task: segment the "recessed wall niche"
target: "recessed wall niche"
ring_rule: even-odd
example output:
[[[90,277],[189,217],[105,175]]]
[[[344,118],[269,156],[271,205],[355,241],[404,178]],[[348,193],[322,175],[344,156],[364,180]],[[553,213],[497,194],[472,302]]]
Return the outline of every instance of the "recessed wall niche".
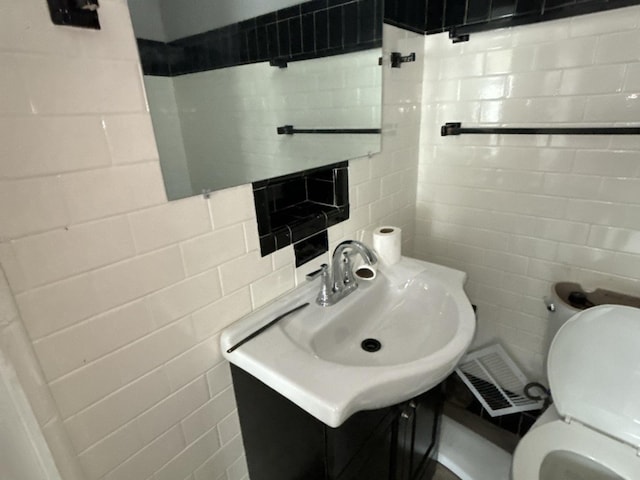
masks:
[[[302,255],[300,260],[296,254],[296,265],[298,266],[327,251],[327,242],[315,235],[325,231],[329,227],[349,218],[348,167],[348,162],[340,162],[333,165],[253,183],[253,189],[262,257],[291,244],[297,244],[309,239],[308,243],[294,250]]]

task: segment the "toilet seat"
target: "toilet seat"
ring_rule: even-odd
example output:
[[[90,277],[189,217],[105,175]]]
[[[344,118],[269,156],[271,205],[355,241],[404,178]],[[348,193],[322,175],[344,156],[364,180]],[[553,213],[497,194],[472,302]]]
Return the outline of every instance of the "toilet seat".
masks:
[[[519,443],[513,457],[512,480],[558,480],[578,478],[591,479],[640,480],[640,363],[640,309],[618,306],[604,305],[583,311],[575,315],[561,328],[553,341],[548,360],[549,381],[555,402]],[[549,475],[549,463],[554,463],[553,474]]]
[[[513,480],[565,480],[560,477],[552,478],[546,478],[540,475],[542,465],[546,457],[554,452],[563,451],[571,452],[581,457],[592,460],[604,467],[625,480],[635,480],[640,479],[640,460],[635,449],[629,445],[601,434],[577,422],[567,423],[562,420],[555,420],[530,430],[519,443],[513,457],[512,476]],[[568,476],[567,478],[581,478]]]
[[[603,305],[585,310],[575,315],[561,327],[552,343],[548,358],[548,376],[555,407],[562,418],[568,417],[640,449],[640,309],[615,305]]]

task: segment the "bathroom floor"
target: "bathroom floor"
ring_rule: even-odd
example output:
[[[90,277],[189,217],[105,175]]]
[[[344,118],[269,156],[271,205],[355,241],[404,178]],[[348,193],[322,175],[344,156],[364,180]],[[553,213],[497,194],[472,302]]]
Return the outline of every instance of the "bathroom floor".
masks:
[[[434,475],[432,480],[461,480],[457,476],[441,464],[438,464]]]
[[[444,414],[478,434],[485,438],[509,453],[513,453],[520,437],[515,434],[497,426],[475,414],[454,404],[449,402],[445,402],[444,409]]]
[[[465,409],[450,402],[445,402],[444,410],[444,414],[473,431],[480,435],[509,453],[513,453],[520,437],[517,435],[501,428]],[[436,470],[433,480],[459,480],[461,479],[443,465],[438,464]]]

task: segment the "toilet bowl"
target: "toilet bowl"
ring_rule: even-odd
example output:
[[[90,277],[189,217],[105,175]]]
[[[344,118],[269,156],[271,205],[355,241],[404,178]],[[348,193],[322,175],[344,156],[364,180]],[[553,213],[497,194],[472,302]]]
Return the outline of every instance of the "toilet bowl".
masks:
[[[585,310],[575,315],[560,328],[551,345],[547,364],[550,387],[555,402],[540,418],[519,443],[514,454],[511,473],[512,480],[640,480],[640,309],[616,305],[602,305]]]

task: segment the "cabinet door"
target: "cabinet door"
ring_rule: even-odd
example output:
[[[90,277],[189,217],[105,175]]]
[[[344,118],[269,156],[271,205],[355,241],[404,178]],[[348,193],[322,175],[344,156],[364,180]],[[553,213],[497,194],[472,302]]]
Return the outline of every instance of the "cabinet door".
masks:
[[[404,404],[398,419],[398,428],[395,457],[395,480],[410,480],[413,469],[412,465],[414,460],[414,437],[416,417],[416,404],[413,400]]]
[[[327,450],[328,468],[331,479],[342,480],[390,480],[390,469],[395,433],[395,424],[398,413],[396,406],[383,409],[356,413],[342,425],[335,429],[327,428]]]
[[[241,369],[232,365],[231,370],[249,472],[251,480],[326,480],[325,443],[325,425],[294,404],[284,397]]]
[[[398,428],[395,459],[396,464],[394,470],[395,480],[426,480],[432,478],[436,465],[438,438],[439,416],[441,412],[442,399],[441,388],[437,387],[432,390],[423,394],[404,404],[398,419]]]
[[[411,473],[408,478],[412,480],[422,480],[431,478],[436,462],[439,431],[439,424],[442,405],[442,394],[440,388],[436,387],[430,391],[418,397],[412,401],[414,406],[413,439],[411,469]]]
[[[335,480],[394,480],[391,469],[394,435],[392,426],[378,433],[367,443],[366,450],[352,459],[349,465]]]

